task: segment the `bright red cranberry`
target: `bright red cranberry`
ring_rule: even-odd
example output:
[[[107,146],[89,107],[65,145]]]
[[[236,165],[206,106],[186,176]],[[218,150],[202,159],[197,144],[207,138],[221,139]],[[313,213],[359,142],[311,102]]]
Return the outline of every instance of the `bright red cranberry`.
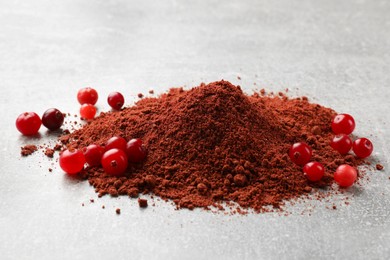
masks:
[[[104,153],[104,148],[100,146],[95,144],[92,144],[87,147],[83,149],[83,151],[87,164],[92,167],[99,166],[101,163],[101,159]]]
[[[17,117],[16,122],[16,126],[19,132],[20,132],[24,135],[29,136],[37,134],[39,130],[42,123],[41,119],[40,118],[36,113],[32,112],[24,112]]]
[[[88,87],[84,88],[83,88],[78,91],[77,96],[78,101],[81,105],[86,104],[90,104],[95,105],[98,99],[98,94],[96,90],[92,88]]]
[[[67,150],[63,151],[60,155],[59,162],[61,168],[67,173],[72,175],[77,173],[81,171],[84,167],[85,161],[86,163],[85,157],[82,151],[80,150],[75,149],[71,150]]]
[[[115,148],[124,151],[126,151],[126,146],[127,142],[124,138],[116,136],[112,137],[105,143],[105,151],[107,151]]]
[[[357,173],[356,169],[349,165],[344,164],[339,166],[334,174],[334,180],[342,187],[349,187],[353,185],[357,178]]]
[[[122,94],[118,92],[113,92],[111,93],[110,93],[107,100],[109,105],[114,109],[116,110],[120,110],[124,104],[124,98]]]
[[[292,145],[289,151],[289,156],[290,158],[295,164],[300,165],[304,165],[309,162],[312,154],[312,150],[306,143],[302,142],[299,142]]]
[[[133,163],[137,163],[142,161],[146,158],[147,152],[147,151],[141,140],[142,139],[132,139],[127,143],[126,150],[127,156],[129,161]]]
[[[336,135],[339,134],[344,134],[348,135],[352,133],[355,127],[355,123],[354,119],[351,115],[347,114],[337,114],[333,119],[331,124],[332,130]]]
[[[128,165],[128,162],[126,154],[124,151],[117,149],[113,149],[109,150],[104,153],[102,158],[101,163],[105,172],[109,174],[114,176],[118,176],[122,175],[125,171]]]
[[[369,139],[365,138],[359,138],[353,142],[353,150],[357,157],[361,158],[365,158],[371,155],[371,154],[373,150],[373,145],[371,141]]]
[[[331,147],[343,155],[348,153],[352,147],[352,141],[350,137],[348,135],[344,134],[340,134],[335,136],[334,136],[331,142]]]
[[[42,118],[42,124],[47,128],[53,131],[59,129],[62,125],[64,121],[64,116],[62,112],[55,108],[51,108],[47,110],[46,110],[43,115]]]
[[[303,171],[308,180],[315,182],[320,180],[324,175],[324,171],[325,171],[324,167],[321,163],[317,162],[310,162],[304,165],[306,166],[303,167]]]
[[[83,104],[80,108],[80,114],[83,119],[90,120],[94,118],[97,110],[95,106],[91,104]]]

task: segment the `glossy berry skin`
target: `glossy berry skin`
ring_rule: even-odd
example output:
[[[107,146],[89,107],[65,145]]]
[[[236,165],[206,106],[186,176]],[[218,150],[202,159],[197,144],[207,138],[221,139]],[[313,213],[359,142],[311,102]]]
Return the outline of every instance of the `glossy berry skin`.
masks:
[[[129,162],[136,163],[140,162],[146,159],[147,151],[143,143],[140,139],[132,139],[127,143],[126,150],[126,151]]]
[[[309,162],[303,167],[303,171],[308,180],[311,181],[315,182],[321,180],[321,179],[324,175],[324,171],[325,171],[324,167],[321,163],[317,162]]]
[[[116,148],[117,149],[124,151],[126,151],[126,148],[127,142],[124,138],[116,136],[112,137],[105,143],[105,151]]]
[[[90,104],[95,105],[98,99],[98,94],[96,90],[92,88],[88,87],[84,88],[83,88],[78,91],[77,96],[78,101],[81,105],[86,104]]]
[[[124,98],[122,94],[118,92],[114,92],[110,93],[107,100],[109,105],[115,110],[120,110],[124,104]]]
[[[74,149],[72,150],[66,150],[64,151],[60,154],[59,163],[62,170],[71,175],[75,174],[81,171],[84,167],[85,161],[86,163],[85,157],[82,151],[80,150]]]
[[[59,129],[62,125],[64,121],[64,116],[62,112],[55,108],[51,108],[47,110],[46,110],[43,115],[42,118],[42,124],[47,128],[53,131]]]
[[[356,169],[349,165],[344,164],[339,166],[334,174],[334,180],[337,182],[340,187],[345,187],[345,188],[349,187],[353,185],[357,178],[357,173]]]
[[[91,104],[83,104],[80,108],[80,115],[83,119],[90,120],[94,118],[97,110],[95,106]]]
[[[42,122],[40,118],[36,113],[32,112],[24,112],[17,117],[16,122],[16,126],[19,132],[23,134],[24,135],[29,136],[37,134],[39,130],[42,123]]]
[[[102,157],[101,163],[105,172],[111,175],[115,176],[119,176],[123,175],[128,166],[128,162],[126,154],[124,151],[115,148],[105,152]]]
[[[334,136],[330,144],[333,149],[337,151],[341,154],[343,155],[348,153],[351,150],[352,146],[352,141],[350,137],[348,135],[344,134],[341,134]]]
[[[369,139],[365,138],[359,138],[353,142],[353,150],[357,157],[361,158],[365,158],[371,155],[371,154],[373,150],[373,145],[371,141]]]
[[[312,150],[306,143],[302,142],[299,142],[294,144],[290,147],[289,154],[290,159],[296,164],[302,166],[309,162],[312,154]]]
[[[101,162],[101,159],[105,151],[103,147],[100,146],[95,144],[92,144],[83,149],[83,151],[85,158],[87,164],[92,167],[99,166],[100,166]]]
[[[348,135],[352,133],[355,128],[355,123],[354,119],[351,115],[347,114],[337,114],[333,119],[331,125],[332,130],[336,135],[339,134],[344,134]]]

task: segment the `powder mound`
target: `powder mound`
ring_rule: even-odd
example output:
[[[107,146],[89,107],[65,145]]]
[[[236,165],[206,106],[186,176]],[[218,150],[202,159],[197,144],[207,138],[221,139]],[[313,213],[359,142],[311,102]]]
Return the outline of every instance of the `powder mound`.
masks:
[[[107,193],[113,196],[124,195],[136,197],[141,193],[152,193],[164,199],[170,199],[180,208],[210,207],[214,206],[222,209],[221,202],[235,202],[243,208],[249,208],[258,212],[266,210],[265,206],[271,205],[278,208],[287,200],[307,194],[314,188],[329,186],[333,180],[332,174],[338,165],[345,163],[355,166],[363,162],[350,155],[342,156],[330,147],[329,141],[332,136],[330,122],[336,113],[331,109],[315,104],[310,104],[306,98],[289,99],[282,94],[275,97],[256,93],[251,96],[246,95],[239,86],[235,86],[225,80],[208,84],[204,84],[186,91],[181,88],[174,88],[157,98],[145,98],[137,102],[135,106],[126,108],[119,112],[104,113],[80,129],[61,139],[69,147],[82,148],[94,143],[102,145],[113,136],[121,136],[128,140],[132,138],[141,138],[148,148],[148,155],[146,161],[140,164],[130,165],[127,174],[122,177],[113,177],[106,174],[99,168],[86,169],[85,176],[101,197]],[[302,173],[302,169],[291,162],[286,153],[293,142],[306,141],[313,149],[312,160],[323,163],[327,172],[322,181],[315,183],[309,182]]]

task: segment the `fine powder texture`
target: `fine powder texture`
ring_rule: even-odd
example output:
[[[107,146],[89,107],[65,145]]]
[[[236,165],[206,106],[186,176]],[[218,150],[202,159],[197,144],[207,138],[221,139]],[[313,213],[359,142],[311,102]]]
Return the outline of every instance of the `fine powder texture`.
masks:
[[[140,194],[150,193],[165,199],[170,199],[180,208],[190,208],[200,207],[208,209],[213,206],[223,210],[223,205],[239,205],[241,209],[252,209],[257,212],[266,211],[269,205],[278,208],[287,200],[307,195],[315,188],[329,187],[333,182],[333,173],[338,166],[345,163],[354,166],[364,163],[351,155],[341,155],[330,147],[329,143],[333,135],[329,125],[336,113],[331,109],[315,104],[311,104],[306,97],[290,99],[280,92],[277,96],[266,96],[263,91],[249,96],[242,92],[241,88],[226,81],[219,81],[207,85],[203,84],[190,90],[175,88],[157,98],[144,98],[131,107],[126,108],[121,111],[104,113],[80,129],[60,139],[67,147],[82,148],[92,144],[103,145],[111,136],[121,136],[128,140],[132,138],[141,138],[147,147],[148,155],[145,162],[130,166],[124,177],[113,177],[107,174],[100,168],[87,168],[82,174],[101,196],[108,194],[113,196],[124,195],[136,197]],[[293,164],[287,154],[289,148],[294,142],[307,142],[313,149],[312,161],[319,161],[325,166],[326,172],[324,178],[319,182],[313,183],[308,181],[302,172],[302,167]]]

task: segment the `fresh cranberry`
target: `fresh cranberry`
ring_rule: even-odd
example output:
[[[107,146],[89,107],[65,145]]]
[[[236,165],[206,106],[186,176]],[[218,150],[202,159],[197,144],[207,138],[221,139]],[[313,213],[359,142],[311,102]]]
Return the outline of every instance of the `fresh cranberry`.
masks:
[[[357,173],[356,169],[349,165],[344,164],[339,166],[334,174],[334,180],[342,187],[349,187],[353,185],[357,178]]]
[[[324,175],[324,167],[321,163],[317,162],[309,162],[303,167],[303,171],[308,180],[315,182],[320,180]]]
[[[142,161],[146,158],[147,152],[147,151],[141,140],[142,139],[132,139],[127,143],[126,150],[127,156],[129,161],[133,163],[137,163]]]
[[[101,163],[101,159],[104,153],[104,148],[100,146],[95,144],[92,144],[83,149],[83,151],[87,164],[92,167],[99,166]]]
[[[348,135],[352,133],[355,127],[355,123],[354,119],[351,115],[347,114],[337,114],[333,119],[331,124],[332,130],[336,135],[339,134],[344,134]]]
[[[111,93],[110,93],[107,100],[109,105],[114,109],[116,110],[120,110],[124,104],[124,98],[122,94],[118,92],[113,92]]]
[[[343,155],[348,153],[352,147],[352,141],[350,137],[348,135],[344,134],[340,134],[335,136],[334,136],[331,142],[331,147]]]
[[[121,137],[115,136],[113,137],[111,137],[105,144],[105,151],[116,148],[117,149],[124,151],[126,151],[126,145],[127,143],[125,139]]]
[[[78,91],[77,96],[78,101],[81,105],[86,104],[90,104],[95,105],[98,99],[98,94],[96,90],[92,88],[88,87],[84,88],[83,88]]]
[[[359,138],[353,142],[353,150],[357,157],[361,158],[365,158],[371,155],[371,154],[373,150],[373,145],[371,141],[369,139],[365,138]]]
[[[95,106],[91,104],[83,104],[80,108],[80,114],[83,119],[89,120],[94,118],[97,110]]]
[[[290,158],[295,164],[300,165],[304,165],[309,162],[312,154],[312,150],[311,149],[306,143],[302,142],[299,142],[292,145],[289,151],[289,156]]]
[[[105,172],[109,174],[114,176],[118,176],[122,175],[125,171],[128,165],[128,162],[126,154],[124,151],[115,148],[105,152],[102,157],[101,163]]]
[[[83,152],[80,150],[75,149],[71,150],[67,150],[63,151],[60,155],[59,162],[61,168],[67,173],[72,175],[77,173],[81,171],[83,168],[86,161]]]
[[[43,115],[42,118],[42,124],[47,128],[53,131],[59,129],[62,125],[64,121],[64,116],[62,112],[55,108],[51,108],[47,110],[46,110]]]
[[[17,117],[16,122],[16,126],[19,132],[20,132],[24,135],[29,136],[37,134],[39,130],[42,123],[41,119],[40,118],[36,113],[32,112],[24,112]]]

